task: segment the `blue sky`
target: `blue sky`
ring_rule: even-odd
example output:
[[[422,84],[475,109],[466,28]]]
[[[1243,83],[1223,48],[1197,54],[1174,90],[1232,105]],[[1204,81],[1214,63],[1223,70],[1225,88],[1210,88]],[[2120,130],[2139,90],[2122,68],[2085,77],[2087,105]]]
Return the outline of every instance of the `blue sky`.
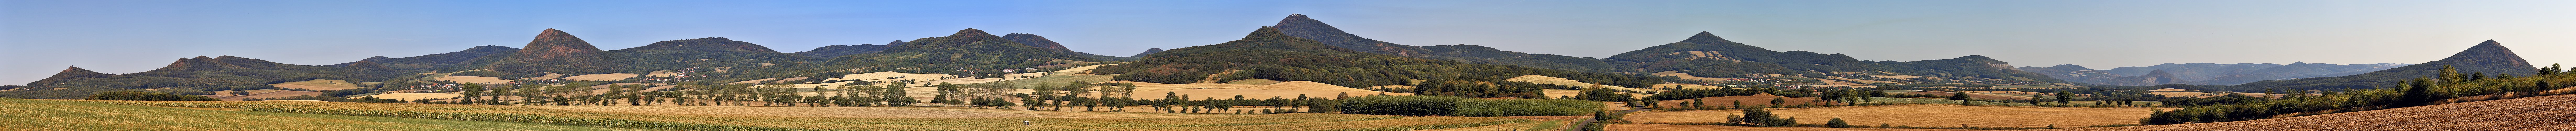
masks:
[[[2439,59],[2484,39],[2499,40],[2536,63],[2576,63],[2567,51],[2576,47],[2576,10],[2571,1],[1701,1],[1550,1],[1546,0],[1422,1],[683,1],[218,1],[0,0],[0,69],[0,85],[21,85],[73,65],[106,73],[134,73],[164,66],[179,57],[228,55],[305,65],[335,64],[375,56],[404,57],[455,51],[478,45],[522,46],[542,28],[563,29],[607,50],[635,47],[658,41],[711,37],[724,37],[760,44],[789,53],[829,45],[881,44],[889,41],[941,36],[969,27],[996,33],[1031,33],[1046,36],[1081,52],[1116,56],[1131,55],[1147,48],[1176,48],[1225,42],[1291,13],[1306,14],[1363,37],[1407,45],[1482,45],[1510,51],[1589,57],[1604,57],[1649,46],[1670,43],[1702,31],[1768,49],[1850,54],[1858,59],[1912,61],[1982,54],[2023,66],[2075,64],[2101,69],[2169,63],[2418,63]]]

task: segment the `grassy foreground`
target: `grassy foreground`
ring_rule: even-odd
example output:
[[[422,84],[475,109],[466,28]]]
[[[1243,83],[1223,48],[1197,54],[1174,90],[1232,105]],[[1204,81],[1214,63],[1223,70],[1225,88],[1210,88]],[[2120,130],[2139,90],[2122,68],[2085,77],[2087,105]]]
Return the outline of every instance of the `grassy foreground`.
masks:
[[[641,130],[542,124],[478,121],[445,120],[359,116],[262,112],[223,110],[189,109],[49,100],[39,100],[0,98],[0,119],[0,130],[329,130],[334,131],[357,130]]]
[[[315,116],[329,116],[344,115],[431,119],[510,122],[599,127],[669,130],[1413,130],[1473,127],[1528,122],[1527,119],[1478,117],[1414,117],[1336,114],[1284,114],[1214,117],[1119,119],[1097,118],[857,118],[652,114],[567,111],[505,106],[413,104],[237,101],[115,101],[93,100],[32,100],[10,99],[8,101],[49,101],[53,103],[106,103],[68,106],[104,106],[110,104],[202,108],[233,109],[283,115],[332,114]],[[123,112],[99,112],[95,113],[57,113],[49,115],[114,114]],[[1035,126],[1020,126],[1022,120],[1038,122]],[[230,125],[177,125],[183,127],[226,126]],[[261,115],[232,118],[261,119]],[[15,118],[48,118],[48,116],[28,116]],[[188,121],[153,122],[156,123],[188,123]],[[128,108],[155,108],[151,107],[120,106]],[[273,127],[278,128],[303,129],[303,127]],[[37,125],[58,125],[39,122]]]

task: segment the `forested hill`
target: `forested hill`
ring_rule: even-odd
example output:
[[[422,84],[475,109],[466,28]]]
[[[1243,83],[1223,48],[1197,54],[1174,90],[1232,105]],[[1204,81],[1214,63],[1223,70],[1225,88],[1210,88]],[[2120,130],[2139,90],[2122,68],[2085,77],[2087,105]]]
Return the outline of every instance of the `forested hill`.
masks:
[[[933,73],[988,77],[1000,74],[1002,69],[1023,69],[1065,64],[1070,61],[1089,62],[1097,62],[1101,60],[1057,52],[1016,42],[976,29],[969,28],[948,36],[915,39],[902,44],[894,44],[879,52],[843,56],[830,59],[823,68],[836,72],[844,72],[855,71],[859,73],[881,71],[899,71],[913,73]]]
[[[367,81],[383,81],[389,78],[403,75],[371,61],[355,62],[344,67],[298,65],[277,63],[263,60],[230,56],[199,57],[178,59],[166,67],[143,72],[118,75],[96,72],[74,67],[69,68],[53,76],[25,85],[32,88],[0,92],[0,97],[46,99],[69,99],[78,98],[94,92],[124,90],[158,89],[162,92],[178,92],[182,94],[211,94],[206,91],[276,89],[268,84],[275,83],[321,79]]]
[[[1361,52],[1402,56],[1428,59],[1451,60],[1471,63],[1516,65],[1554,69],[1596,72],[1615,72],[1610,64],[1591,58],[1544,54],[1533,54],[1498,50],[1482,46],[1464,45],[1415,46],[1392,43],[1365,38],[1345,32],[1322,22],[1300,14],[1291,14],[1274,26],[1286,35],[1302,38],[1311,39],[1327,45],[1349,49]]]
[[[1617,64],[1627,64],[1641,72],[1673,71],[1705,77],[1724,77],[1751,74],[1779,74],[1815,77],[1834,76],[1844,76],[1852,78],[1867,78],[1863,76],[1903,75],[1935,77],[1939,79],[1917,79],[1908,81],[1931,83],[2005,83],[2030,85],[2064,83],[2064,81],[2034,73],[2015,70],[2006,62],[1976,55],[1966,56],[1950,59],[1901,62],[1895,61],[1869,61],[1859,60],[1843,54],[1823,54],[1806,51],[1795,51],[1779,52],[1724,39],[1704,31],[1678,42],[1649,47],[1616,55],[1604,60]]]
[[[591,74],[622,73],[634,68],[628,66],[634,62],[629,57],[622,55],[607,53],[568,33],[554,29],[546,29],[520,50],[514,54],[492,61],[489,65],[482,68],[504,73],[504,78],[527,77],[543,75],[542,73],[579,74]]]
[[[1482,97],[1546,97],[1537,90],[1550,87],[1501,81],[1508,78],[1529,75],[1553,76],[1617,86],[1640,87],[1661,83],[1658,78],[1639,76],[1602,74],[1502,65],[1477,64],[1366,53],[1324,44],[1318,41],[1291,36],[1280,32],[1280,28],[1263,27],[1241,39],[1218,44],[1173,49],[1147,55],[1140,61],[1103,67],[1093,72],[1104,74],[1123,74],[1114,79],[1123,80],[1162,83],[1185,83],[1218,82],[1248,79],[1265,79],[1287,81],[1311,81],[1350,87],[1365,87],[1395,85],[1409,85],[1420,87],[1396,92],[1415,92],[1430,95],[1444,95]],[[1427,80],[1416,85],[1412,80]]]
[[[885,45],[866,44],[854,45],[832,45],[823,47],[819,47],[809,51],[797,52],[791,54],[795,54],[819,58],[830,58],[848,55],[859,54],[872,53],[884,50],[889,45],[904,43],[905,42],[899,40]]]
[[[1098,55],[1072,51],[1068,47],[1039,35],[1022,33],[1013,33],[1004,35],[1002,38],[1010,40],[1014,42],[1055,52],[1071,55],[1092,58],[1098,60],[1133,60],[1133,58],[1129,57]]]
[[[2265,89],[2273,89],[2292,90],[2374,88],[2397,84],[2402,81],[2441,75],[2440,70],[2446,67],[2456,68],[2457,73],[2465,75],[2483,75],[2489,77],[2497,75],[2531,76],[2540,70],[2496,41],[2487,40],[2444,59],[2417,64],[2349,76],[2325,77],[2285,80],[2263,81],[2243,84],[2230,88],[2239,91],[2251,91]]]
[[[729,67],[746,68],[773,66],[780,64],[805,64],[822,61],[818,58],[778,52],[757,44],[723,38],[698,38],[692,39],[663,41],[639,47],[606,51],[610,53],[628,56],[636,61],[633,67],[648,70],[665,70],[682,69],[694,67],[707,68]]]
[[[343,67],[362,62],[372,62],[381,64],[391,69],[401,72],[412,73],[429,72],[445,68],[464,66],[480,66],[478,65],[469,65],[477,59],[498,54],[505,56],[508,54],[516,52],[521,49],[504,46],[485,45],[454,52],[407,57],[397,58],[388,58],[381,56],[345,63],[330,65],[336,67]]]

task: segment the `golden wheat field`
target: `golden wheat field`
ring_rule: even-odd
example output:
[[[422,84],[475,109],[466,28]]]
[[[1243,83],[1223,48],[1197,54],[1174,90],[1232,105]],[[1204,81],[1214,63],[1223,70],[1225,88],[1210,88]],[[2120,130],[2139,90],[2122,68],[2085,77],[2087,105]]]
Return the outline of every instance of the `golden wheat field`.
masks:
[[[1613,124],[1608,126],[1606,130],[1615,131],[1972,131],[1970,130],[1940,129],[1893,129],[1871,128],[1831,128],[1809,127],[1759,127],[1737,126],[1697,125],[1676,125],[1654,124]]]
[[[1822,124],[1834,118],[1840,118],[1854,125],[1876,125],[1883,123],[1899,126],[1929,126],[1952,127],[1963,125],[1978,127],[2047,127],[2053,123],[2058,127],[2078,127],[2100,125],[2135,124],[2141,119],[2146,118],[2152,109],[2167,109],[2165,108],[2055,108],[2033,107],[1969,106],[1945,105],[1895,105],[1890,106],[1837,107],[1829,108],[1777,109],[1771,111],[1776,115],[1784,117],[1795,117],[1803,124]],[[1679,112],[1642,112],[1627,116],[1628,120],[1640,122],[1726,122],[1726,115],[1739,115],[1742,111],[1681,111]]]
[[[764,116],[834,117],[871,118],[1173,118],[1196,117],[1241,116],[1224,114],[1185,114],[1094,112],[1060,111],[1043,111],[996,109],[981,109],[942,107],[779,107],[744,106],[527,106],[532,108],[561,110],[658,114],[713,115]]]
[[[2293,117],[2227,122],[2140,126],[2061,129],[2056,130],[2148,131],[2198,131],[2202,130],[2255,131],[2310,130],[2319,131],[2381,130],[2488,130],[2511,131],[2548,130],[2576,130],[2576,117],[2576,99],[2576,95],[2553,95],[2544,96],[2423,106]]]
[[[180,107],[195,109],[224,110],[302,114],[318,114],[428,119],[530,123],[593,127],[626,128],[660,130],[949,130],[1418,130],[1480,127],[1531,122],[1527,119],[1487,117],[1418,117],[1336,114],[1278,114],[1167,118],[1068,118],[1034,117],[980,118],[873,118],[664,114],[574,111],[512,106],[472,105],[363,103],[201,101],[116,101],[94,100],[39,100],[149,106]],[[1024,126],[1020,121],[1031,121],[1037,124]]]

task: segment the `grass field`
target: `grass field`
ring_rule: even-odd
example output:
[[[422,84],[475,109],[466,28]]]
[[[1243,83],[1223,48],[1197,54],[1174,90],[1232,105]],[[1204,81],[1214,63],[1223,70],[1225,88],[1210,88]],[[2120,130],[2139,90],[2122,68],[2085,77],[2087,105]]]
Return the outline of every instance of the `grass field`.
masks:
[[[54,100],[39,100],[0,98],[0,119],[0,130],[260,130],[264,131],[281,130],[319,130],[334,131],[357,130],[642,130],[524,123],[424,119],[335,115],[239,111],[235,109],[196,109],[108,104]],[[312,102],[232,102],[237,103],[316,103]]]
[[[1710,97],[1698,98],[1702,101],[1715,108],[1724,108],[1732,105],[1737,101],[1742,101],[1744,106],[1753,107],[1771,105],[1770,101],[1775,98],[1780,98],[1784,100],[1784,105],[1820,105],[1829,103],[1815,101],[1819,98],[1795,98],[1778,96],[1767,94],[1758,94],[1750,96],[1734,96]],[[1674,108],[1684,103],[1694,101],[1689,99],[1677,100],[1658,101],[1659,104],[1668,108]]]
[[[253,90],[250,92],[256,92],[253,94],[236,96],[216,97],[226,101],[239,101],[243,99],[262,98],[268,98],[287,97],[309,95],[318,95],[323,92],[301,91],[273,90],[262,89],[266,92],[259,90]]]
[[[1319,97],[1328,98],[1335,97],[1343,93],[1347,93],[1353,97],[1384,93],[1390,95],[1410,95],[1413,93],[1390,93],[1364,90],[1354,91],[1314,90],[1275,90],[1253,89],[1171,89],[1163,90],[1135,91],[1131,98],[1163,98],[1167,92],[1190,96],[1188,99],[1196,100],[1209,98],[1224,99],[1230,99],[1235,95],[1241,95],[1248,99],[1264,99],[1272,97],[1293,98],[1301,94],[1311,97]]]
[[[1894,106],[1876,106],[1821,108],[1781,109],[1772,110],[1775,115],[1800,118],[1799,123],[1822,124],[1833,118],[1840,118],[1855,125],[1874,125],[1885,123],[1900,126],[1934,126],[1953,127],[1963,125],[1981,127],[2046,127],[2053,123],[2060,127],[2078,127],[2098,125],[2135,124],[2141,119],[2146,118],[2152,108],[2058,108],[1937,105],[1898,105]],[[1642,122],[1724,122],[1727,115],[1739,115],[1741,111],[1684,111],[1680,112],[1648,112],[1638,113],[1627,116],[1628,120]]]
[[[2317,115],[2243,121],[2166,125],[2061,129],[2056,130],[2148,131],[2199,131],[2206,130],[2251,131],[2306,130],[2323,131],[2371,130],[2565,130],[2576,129],[2576,124],[2566,124],[2576,120],[2568,114],[2576,114],[2576,104],[2576,94],[2532,97],[2459,103]]]
[[[297,82],[288,82],[269,85],[280,88],[308,89],[313,90],[333,90],[354,89],[359,88],[357,83],[338,80],[322,80],[318,79],[314,80]]]
[[[889,118],[806,117],[784,116],[691,115],[572,111],[509,106],[363,103],[188,101],[109,101],[87,100],[45,100],[136,105],[202,108],[215,108],[265,112],[324,114],[410,118],[536,123],[580,126],[666,130],[949,130],[1418,130],[1478,127],[1528,122],[1533,120],[1524,119],[1485,117],[1415,117],[1337,114],[1282,114],[1171,118]],[[1019,121],[1034,121],[1035,126],[1022,126]]]

